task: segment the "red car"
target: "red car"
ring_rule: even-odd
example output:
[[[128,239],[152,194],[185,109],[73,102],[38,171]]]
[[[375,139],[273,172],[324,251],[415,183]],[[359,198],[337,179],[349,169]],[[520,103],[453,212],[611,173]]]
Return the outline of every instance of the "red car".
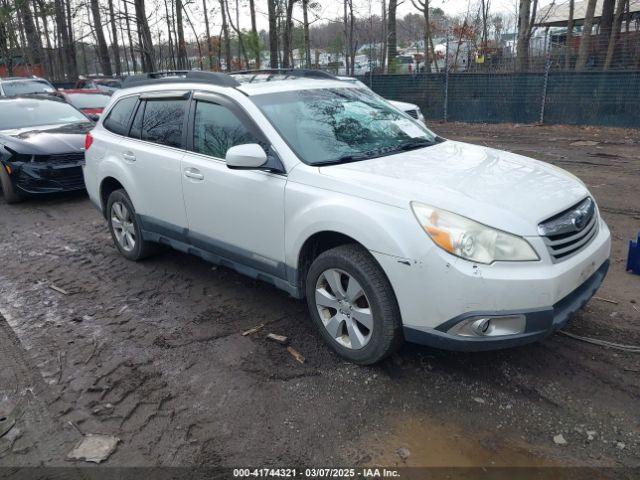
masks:
[[[69,103],[81,111],[88,116],[93,117],[99,117],[110,100],[110,95],[96,89],[71,89],[67,90],[61,90],[57,93],[68,103]]]

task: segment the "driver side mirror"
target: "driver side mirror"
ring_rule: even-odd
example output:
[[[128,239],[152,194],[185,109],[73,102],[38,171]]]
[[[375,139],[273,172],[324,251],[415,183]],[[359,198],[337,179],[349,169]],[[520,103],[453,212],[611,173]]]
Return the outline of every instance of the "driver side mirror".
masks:
[[[235,169],[256,169],[264,166],[267,161],[267,155],[261,146],[257,144],[245,144],[243,145],[239,145],[229,148],[226,153],[225,160],[228,168]]]

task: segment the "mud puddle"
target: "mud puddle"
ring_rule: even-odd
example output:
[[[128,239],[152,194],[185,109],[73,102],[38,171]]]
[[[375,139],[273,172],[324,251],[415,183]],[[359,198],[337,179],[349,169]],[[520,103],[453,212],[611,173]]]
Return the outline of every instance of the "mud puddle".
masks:
[[[449,424],[441,424],[430,421],[403,418],[390,422],[388,431],[379,433],[368,442],[367,448],[372,457],[371,465],[406,467],[532,467],[554,466],[559,465],[539,451],[535,451],[523,440],[518,440],[498,432],[471,433],[460,427]]]

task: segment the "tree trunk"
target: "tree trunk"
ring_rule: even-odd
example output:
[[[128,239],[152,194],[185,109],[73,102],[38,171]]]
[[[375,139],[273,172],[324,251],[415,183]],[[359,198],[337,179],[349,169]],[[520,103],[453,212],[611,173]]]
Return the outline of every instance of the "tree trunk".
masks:
[[[70,32],[67,23],[67,18],[65,14],[65,6],[63,0],[54,0],[54,6],[56,25],[60,38],[61,56],[63,63],[62,65],[63,71],[67,79],[77,79],[77,65],[75,55],[75,51],[71,42]]]
[[[127,0],[123,0],[123,4],[125,16],[125,21],[129,46],[130,55],[132,60],[132,66],[134,75],[138,69],[137,59],[136,59],[131,30],[130,20],[128,12]]]
[[[589,55],[589,51],[593,21],[596,4],[596,0],[588,0],[586,12],[578,54],[578,58],[575,66],[576,71],[581,71],[585,68]]]
[[[207,45],[207,53],[209,65],[209,70],[213,70],[213,52],[211,38],[210,27],[208,15],[208,11],[207,4],[206,0],[203,0],[203,10],[205,25],[205,29]],[[253,0],[250,1],[253,3]]]
[[[348,29],[348,21],[347,4],[348,0],[343,0],[343,33],[344,39],[343,48],[343,52],[345,59],[345,72],[348,76],[350,72],[350,51]]]
[[[249,60],[245,46],[242,33],[239,29],[237,25],[232,20],[229,14],[229,22],[232,28],[236,34],[238,39],[240,53],[245,63],[247,69],[249,65]],[[225,0],[225,5],[228,13],[229,9],[228,2],[229,1]]]
[[[119,47],[118,40],[117,28],[116,24],[113,0],[108,0],[108,5],[109,9],[110,19],[112,34],[112,48],[116,74],[120,76],[122,71]]]
[[[169,54],[168,69],[177,69],[176,64],[175,51],[173,38],[171,26],[172,24],[172,18],[169,13],[168,7],[167,0],[164,0],[165,10],[166,26],[167,24],[168,42]]]
[[[278,42],[277,21],[276,4],[276,0],[267,0],[268,4],[269,37],[270,64],[270,68],[278,68],[278,57],[279,53]]]
[[[43,9],[41,4],[36,0],[34,0],[34,13],[36,17],[36,22],[39,16],[42,21],[42,27],[46,44],[46,66],[45,71],[47,76],[51,78],[55,78],[55,70],[53,58],[52,53],[51,41],[48,27],[47,16]]]
[[[529,34],[530,30],[531,0],[520,0],[518,14],[518,31],[516,53],[516,71],[526,71],[529,66],[529,44],[530,38]]]
[[[381,15],[382,23],[382,49],[380,57],[381,63],[380,67],[383,74],[385,71],[385,67],[386,63],[388,42],[387,27],[387,9],[386,0],[382,0],[382,17]]]
[[[604,65],[604,70],[608,70],[611,66],[612,63],[618,36],[621,26],[622,15],[626,0],[618,0],[615,12],[615,17],[613,21],[613,27],[611,31]]]
[[[112,70],[108,47],[105,38],[101,20],[99,0],[91,0],[90,5],[97,45],[98,53],[98,58],[103,75],[112,76]]]
[[[76,79],[78,74],[77,63],[77,54],[75,40],[75,36],[72,13],[71,10],[71,0],[63,0],[66,10],[67,26],[68,30],[69,46],[69,61],[72,65],[74,70],[72,73],[72,78]]]
[[[203,63],[203,54],[200,41],[194,26],[186,9],[185,8],[184,13],[191,28],[196,41],[196,43],[198,51],[198,56],[199,60],[198,62],[200,70],[204,70]]]
[[[227,20],[227,13],[225,6],[225,0],[219,0],[221,9],[223,37],[226,68],[228,72],[232,70],[232,60],[230,40],[229,31]]]
[[[260,46],[260,39],[258,33],[256,19],[256,13],[255,9],[254,0],[249,0],[250,13],[251,21],[251,33],[253,37],[252,40],[254,47],[255,65],[256,69],[261,69]]]
[[[178,70],[184,70],[188,68],[188,58],[184,34],[183,21],[183,5],[182,0],[175,0],[175,7],[177,30],[177,66]]]
[[[397,0],[389,0],[388,8],[387,31],[387,57],[388,73],[395,73],[396,69],[397,45],[396,18],[397,4]]]
[[[435,58],[434,52],[432,50],[429,54],[429,49],[431,48],[432,42],[430,30],[429,1],[430,0],[419,1],[421,0],[412,0],[414,7],[422,13],[424,18],[425,23],[424,38],[424,51],[425,73],[431,73],[431,67],[430,54],[431,58]]]
[[[33,67],[43,62],[42,47],[40,36],[39,36],[35,26],[33,16],[28,4],[27,0],[19,0],[16,2],[21,15],[24,30],[27,42],[29,59]]]
[[[569,70],[571,65],[572,43],[574,24],[574,8],[575,0],[569,0],[569,15],[567,27],[567,33],[565,43],[565,70]]]
[[[156,68],[155,54],[153,48],[153,44],[146,14],[144,0],[134,0],[136,23],[138,27],[140,42],[140,52],[142,61],[143,69],[146,72],[154,71]]]
[[[284,32],[283,39],[283,49],[282,68],[291,68],[290,58],[291,60],[292,42],[292,31],[293,27],[292,20],[293,7],[296,0],[287,0]]]
[[[303,16],[303,32],[305,51],[305,60],[306,68],[312,68],[311,60],[310,37],[308,13],[309,0],[302,0]]]

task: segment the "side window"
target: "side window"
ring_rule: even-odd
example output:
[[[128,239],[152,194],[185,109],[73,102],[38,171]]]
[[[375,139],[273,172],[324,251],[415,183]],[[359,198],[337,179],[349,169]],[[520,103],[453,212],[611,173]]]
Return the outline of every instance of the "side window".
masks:
[[[108,117],[104,120],[103,124],[106,129],[114,133],[121,135],[127,135],[127,131],[132,113],[138,99],[137,95],[132,97],[128,97],[121,100],[113,107],[109,113]]]
[[[180,99],[170,99],[155,100],[151,99],[146,101],[142,123],[141,139],[160,144],[178,148],[182,147],[182,141],[183,123],[187,101]]]
[[[213,103],[198,101],[196,105],[194,128],[194,151],[224,160],[228,149],[234,146],[251,143],[260,143],[241,122],[239,118],[230,110],[223,106]]]

